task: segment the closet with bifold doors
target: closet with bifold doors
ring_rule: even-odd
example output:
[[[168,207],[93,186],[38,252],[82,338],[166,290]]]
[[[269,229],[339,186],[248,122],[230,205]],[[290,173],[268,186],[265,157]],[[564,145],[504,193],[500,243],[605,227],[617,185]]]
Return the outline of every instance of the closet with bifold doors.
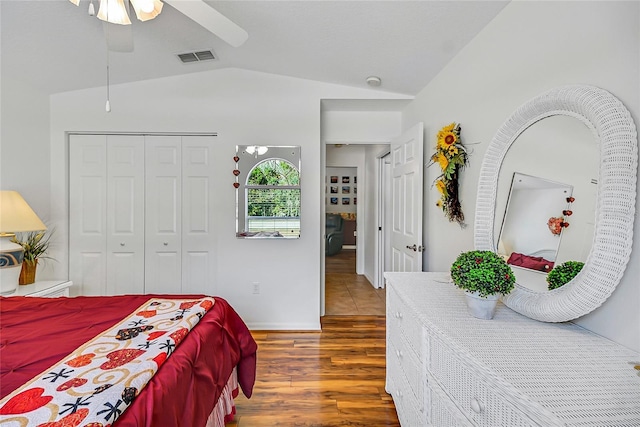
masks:
[[[110,295],[140,293],[197,293],[212,294],[216,292],[214,280],[216,260],[212,210],[214,198],[213,157],[214,135],[104,135],[72,134],[69,138],[69,275],[80,295]]]

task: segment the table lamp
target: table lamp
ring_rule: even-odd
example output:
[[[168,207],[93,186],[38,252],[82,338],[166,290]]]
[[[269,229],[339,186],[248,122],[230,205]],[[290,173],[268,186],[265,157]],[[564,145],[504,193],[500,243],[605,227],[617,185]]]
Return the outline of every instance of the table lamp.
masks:
[[[22,266],[24,250],[20,245],[11,241],[16,232],[24,232],[42,230],[47,228],[44,224],[18,192],[14,191],[0,191],[0,294],[9,294],[15,292],[18,285],[18,280]]]

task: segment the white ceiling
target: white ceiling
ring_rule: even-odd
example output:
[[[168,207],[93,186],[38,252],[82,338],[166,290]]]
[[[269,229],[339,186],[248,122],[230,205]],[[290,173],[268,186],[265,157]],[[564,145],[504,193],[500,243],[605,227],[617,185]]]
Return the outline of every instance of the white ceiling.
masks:
[[[206,1],[247,31],[250,39],[240,47],[234,49],[165,3],[162,14],[152,21],[142,22],[132,19],[134,46],[133,53],[109,53],[111,84],[156,78],[214,69],[233,67],[366,88],[365,78],[371,74],[382,78],[381,90],[416,95],[509,1],[399,1],[261,1]],[[78,8],[67,0],[0,0],[1,71],[49,93],[54,93],[105,85],[107,52],[102,22],[87,14],[89,0],[81,0]],[[177,59],[176,53],[212,49],[218,58],[214,61],[184,64]]]

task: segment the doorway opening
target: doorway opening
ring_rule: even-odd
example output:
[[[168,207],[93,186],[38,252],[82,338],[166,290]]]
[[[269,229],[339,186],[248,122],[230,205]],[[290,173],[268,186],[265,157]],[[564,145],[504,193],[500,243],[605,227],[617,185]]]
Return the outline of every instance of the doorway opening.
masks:
[[[375,248],[378,239],[377,210],[379,195],[378,158],[381,152],[388,153],[388,144],[367,144],[339,145],[327,144],[326,149],[325,230],[324,285],[324,315],[385,315],[385,299],[384,290],[377,285],[376,260],[378,256]],[[340,223],[339,228],[343,230],[343,241],[339,250],[335,250],[335,242],[330,238],[336,223]]]

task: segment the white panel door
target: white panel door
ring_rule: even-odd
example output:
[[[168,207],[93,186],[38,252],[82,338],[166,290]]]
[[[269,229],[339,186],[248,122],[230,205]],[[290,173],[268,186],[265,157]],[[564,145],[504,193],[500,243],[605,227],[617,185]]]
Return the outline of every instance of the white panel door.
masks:
[[[212,295],[216,293],[214,276],[215,272],[215,233],[212,212],[214,196],[213,165],[213,146],[214,138],[205,136],[182,136],[182,293],[200,293]]]
[[[423,153],[423,124],[419,123],[391,142],[392,176],[392,229],[391,233],[392,271],[411,272],[422,270],[422,259],[423,241],[422,237],[423,175],[424,164]]]
[[[107,139],[107,264],[106,293],[110,295],[130,293],[144,294],[144,193],[144,136],[110,135]]]
[[[146,136],[145,141],[145,256],[145,293],[182,293],[182,285],[181,227],[182,223],[181,208],[182,183],[181,176],[181,136]]]
[[[69,279],[78,287],[77,291],[82,295],[104,295],[106,291],[107,251],[106,243],[107,225],[106,215],[107,211],[107,172],[106,135],[70,135],[69,189],[70,193],[69,222]]]

